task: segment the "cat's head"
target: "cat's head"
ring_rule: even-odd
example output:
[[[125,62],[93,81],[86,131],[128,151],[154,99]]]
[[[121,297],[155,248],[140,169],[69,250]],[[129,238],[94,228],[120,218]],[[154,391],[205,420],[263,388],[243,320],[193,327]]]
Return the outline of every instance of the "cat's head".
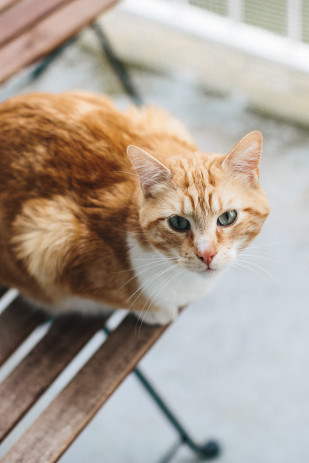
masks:
[[[138,176],[143,193],[140,208],[140,225],[147,240],[153,247],[170,258],[172,262],[193,272],[201,272],[201,275],[210,276],[216,275],[234,259],[239,251],[244,249],[258,234],[269,212],[268,201],[258,182],[259,174],[258,168],[262,144],[262,136],[257,130],[248,134],[226,155],[208,154],[197,152],[186,155],[173,155],[160,162],[160,153],[155,154],[156,158],[134,146],[128,147],[128,155]]]

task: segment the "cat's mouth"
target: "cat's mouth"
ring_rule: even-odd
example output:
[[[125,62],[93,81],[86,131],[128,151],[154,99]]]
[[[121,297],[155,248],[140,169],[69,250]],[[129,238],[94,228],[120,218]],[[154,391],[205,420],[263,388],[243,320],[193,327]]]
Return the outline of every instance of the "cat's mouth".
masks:
[[[199,273],[208,274],[214,274],[218,272],[218,269],[210,268],[212,267],[208,267],[200,271],[199,272]]]
[[[202,270],[200,270],[197,272],[208,277],[211,277],[219,274],[222,269],[222,266],[221,268],[216,266],[217,267],[213,267],[210,263],[210,265],[208,265]]]
[[[220,272],[220,269],[209,266],[206,267],[202,269],[197,269],[196,266],[191,266],[182,264],[182,266],[180,263],[180,267],[183,267],[192,272],[197,273],[203,275],[212,275],[216,274]]]

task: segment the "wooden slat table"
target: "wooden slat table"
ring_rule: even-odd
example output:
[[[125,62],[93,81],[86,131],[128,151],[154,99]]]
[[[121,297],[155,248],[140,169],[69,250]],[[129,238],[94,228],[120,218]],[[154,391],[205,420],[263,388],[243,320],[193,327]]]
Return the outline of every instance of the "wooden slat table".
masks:
[[[0,0],[0,83],[12,76],[18,71],[50,53],[74,36],[86,26],[90,24],[102,13],[107,9],[117,3],[118,0]]]
[[[2,459],[2,463],[49,463],[56,462],[104,403],[164,331],[166,327],[152,327],[144,325],[136,329],[137,319],[129,314],[99,348],[65,388],[51,403]],[[0,443],[52,383],[74,357],[97,332],[103,328],[106,318],[102,317],[89,317],[74,314],[61,316],[51,323],[50,327],[45,335],[32,350],[3,381],[0,385]],[[47,321],[47,315],[43,312],[31,309],[18,297],[0,316],[0,357],[3,363],[38,325]]]
[[[11,305],[11,307],[6,309],[0,316],[0,341],[1,345],[0,352],[0,366],[17,348],[38,325],[46,320],[46,316],[41,312],[28,310],[28,306],[21,300],[16,300]]]

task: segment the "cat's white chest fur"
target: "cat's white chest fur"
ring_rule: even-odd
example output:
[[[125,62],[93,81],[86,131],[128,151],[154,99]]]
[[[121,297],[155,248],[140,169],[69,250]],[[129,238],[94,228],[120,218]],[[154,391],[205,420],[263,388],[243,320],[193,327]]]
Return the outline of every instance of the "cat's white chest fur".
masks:
[[[167,257],[155,250],[145,251],[134,238],[128,237],[128,243],[131,262],[131,266],[134,270],[138,280],[140,289],[148,300],[145,304],[141,318],[143,320],[150,323],[167,323],[174,319],[177,314],[179,307],[184,306],[195,300],[200,298],[204,295],[213,287],[214,279],[207,279],[197,273],[192,272],[173,264]],[[151,311],[153,305],[160,308],[161,310]]]

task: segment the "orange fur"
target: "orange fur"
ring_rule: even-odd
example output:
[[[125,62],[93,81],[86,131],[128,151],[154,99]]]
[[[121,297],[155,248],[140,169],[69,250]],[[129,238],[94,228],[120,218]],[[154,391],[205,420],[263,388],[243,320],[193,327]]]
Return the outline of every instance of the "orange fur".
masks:
[[[201,240],[205,239],[221,257],[220,267],[230,260],[223,255],[235,245],[242,250],[258,234],[269,211],[267,200],[257,182],[259,153],[248,163],[242,164],[242,154],[255,143],[256,152],[260,151],[259,136],[254,133],[234,147],[229,156],[201,153],[192,141],[190,136],[181,124],[163,111],[152,108],[131,108],[125,112],[119,112],[107,98],[80,92],[69,92],[60,95],[34,94],[13,98],[0,105],[0,281],[6,285],[16,287],[28,298],[50,307],[60,307],[68,297],[77,296],[97,301],[109,306],[155,311],[160,309],[158,300],[151,296],[139,275],[148,263],[140,258],[140,270],[136,268],[130,249],[133,240],[140,251],[164,258],[195,275],[203,272],[205,265],[198,256]],[[181,215],[192,222],[192,229],[185,233],[174,232],[166,220],[172,215]],[[234,224],[225,228],[214,226],[218,216],[230,209],[238,209],[240,219]],[[136,145],[151,154],[154,158],[136,148],[126,153],[128,145]]]

